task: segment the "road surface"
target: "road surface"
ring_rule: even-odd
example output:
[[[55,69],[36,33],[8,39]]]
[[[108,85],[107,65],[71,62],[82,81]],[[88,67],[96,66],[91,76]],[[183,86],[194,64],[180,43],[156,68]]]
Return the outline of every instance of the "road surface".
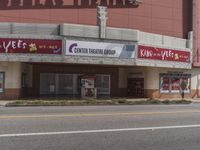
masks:
[[[0,107],[0,150],[200,150],[200,104],[191,104],[189,105],[159,105],[137,106],[85,106],[63,107],[12,107],[8,108],[4,107]]]

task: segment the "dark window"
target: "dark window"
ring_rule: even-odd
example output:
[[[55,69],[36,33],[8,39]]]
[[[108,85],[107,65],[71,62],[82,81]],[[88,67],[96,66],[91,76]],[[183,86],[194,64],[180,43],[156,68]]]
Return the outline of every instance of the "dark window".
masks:
[[[4,72],[0,72],[0,93],[3,93],[5,89],[4,90],[5,86],[4,83],[5,85],[5,73]]]

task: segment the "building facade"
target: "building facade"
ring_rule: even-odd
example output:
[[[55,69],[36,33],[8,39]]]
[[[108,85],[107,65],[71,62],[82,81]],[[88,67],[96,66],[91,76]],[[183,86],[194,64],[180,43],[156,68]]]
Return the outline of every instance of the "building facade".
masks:
[[[185,97],[198,97],[199,85],[199,69],[195,65],[198,59],[193,57],[197,55],[198,47],[197,41],[195,44],[198,28],[195,22],[198,18],[197,13],[195,18],[195,11],[198,7],[192,3],[198,3],[198,1],[184,0],[152,0],[134,1],[131,3],[127,0],[60,0],[13,0],[9,1],[1,0],[3,4],[0,9],[0,95],[0,99],[10,99],[23,97],[56,96],[80,96],[82,91],[83,81],[93,80],[97,96],[116,97],[179,98],[184,91]]]

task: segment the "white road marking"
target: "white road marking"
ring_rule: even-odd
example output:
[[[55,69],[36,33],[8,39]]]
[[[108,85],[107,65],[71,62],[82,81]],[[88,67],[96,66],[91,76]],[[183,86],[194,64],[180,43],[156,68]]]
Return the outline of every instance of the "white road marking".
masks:
[[[91,130],[75,131],[71,131],[55,132],[47,132],[31,133],[25,133],[9,134],[0,134],[0,138],[7,137],[19,137],[32,136],[36,136],[53,135],[59,135],[76,134],[81,134],[94,133],[98,133],[115,132],[132,131],[143,131],[150,130],[154,131],[156,130],[171,129],[175,129],[192,128],[200,128],[200,124],[195,124],[197,125],[190,125],[174,126],[168,126],[152,127],[135,128],[129,128],[113,129],[107,129],[95,130]]]

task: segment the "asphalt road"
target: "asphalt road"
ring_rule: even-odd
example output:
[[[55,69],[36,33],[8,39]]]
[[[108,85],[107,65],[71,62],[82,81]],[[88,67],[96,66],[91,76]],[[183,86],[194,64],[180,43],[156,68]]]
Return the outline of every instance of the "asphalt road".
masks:
[[[200,150],[200,104],[191,104],[189,105],[168,105],[146,106],[90,106],[68,107],[14,107],[8,108],[4,107],[0,107],[0,150]]]

